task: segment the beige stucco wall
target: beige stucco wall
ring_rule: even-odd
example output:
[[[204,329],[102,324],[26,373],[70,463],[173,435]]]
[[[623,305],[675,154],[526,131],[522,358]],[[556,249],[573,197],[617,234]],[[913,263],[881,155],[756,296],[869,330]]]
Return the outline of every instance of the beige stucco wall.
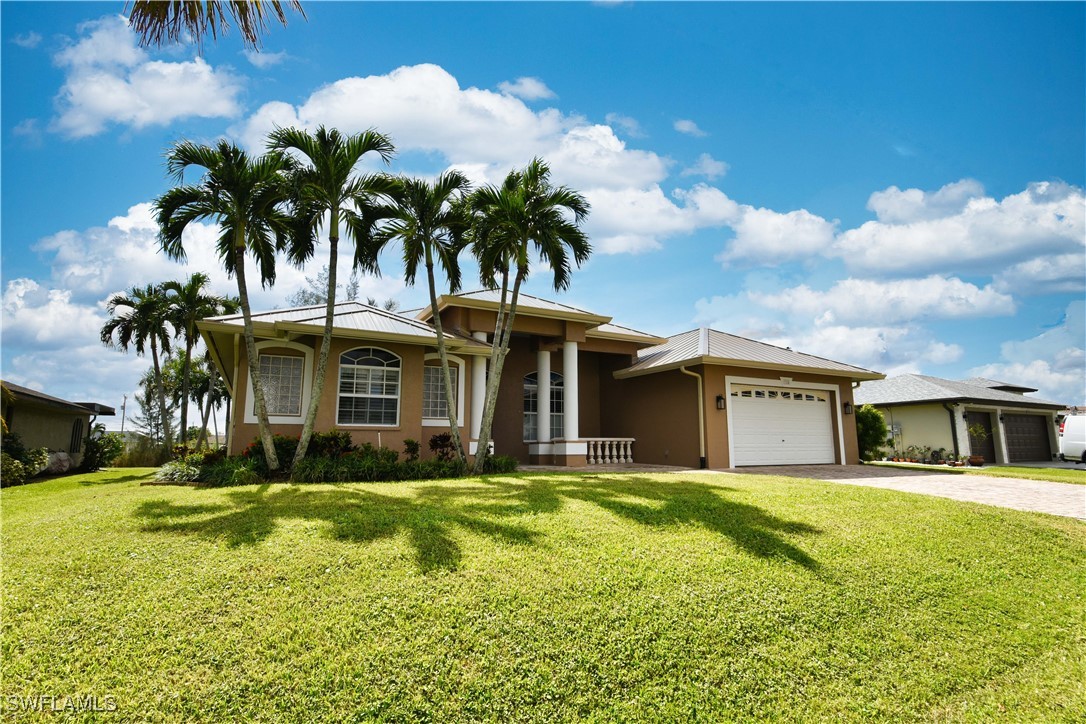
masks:
[[[879,407],[890,430],[896,425],[900,425],[901,434],[897,441],[901,452],[911,445],[928,446],[934,449],[942,448],[951,453],[955,449],[949,414],[941,404],[934,403],[927,405],[918,405]]]
[[[70,452],[77,465],[82,460],[82,440],[79,453],[71,453],[71,436],[75,420],[82,419],[81,438],[85,438],[88,432],[90,415],[42,408],[28,407],[24,404],[15,403],[10,427],[11,431],[18,434],[27,448],[45,447],[54,452]]]

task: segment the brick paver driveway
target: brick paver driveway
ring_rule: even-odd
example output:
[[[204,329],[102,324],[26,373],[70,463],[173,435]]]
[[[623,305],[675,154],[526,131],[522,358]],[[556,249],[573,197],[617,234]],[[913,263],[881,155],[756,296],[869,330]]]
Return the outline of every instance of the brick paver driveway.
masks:
[[[946,474],[858,465],[797,465],[793,466],[767,466],[739,468],[726,471],[731,473],[777,475],[824,480],[841,483],[891,489],[981,503],[1026,511],[1042,512],[1056,515],[1086,519],[1086,486],[1052,482],[978,475]]]

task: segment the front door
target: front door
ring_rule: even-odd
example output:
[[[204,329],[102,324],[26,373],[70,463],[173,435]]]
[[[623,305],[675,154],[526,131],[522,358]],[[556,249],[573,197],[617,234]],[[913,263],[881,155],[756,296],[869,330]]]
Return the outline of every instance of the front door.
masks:
[[[967,412],[967,426],[970,431],[969,435],[970,449],[972,455],[983,455],[985,463],[996,463],[995,446],[990,412]],[[984,435],[974,435],[973,433],[978,427],[984,431]]]

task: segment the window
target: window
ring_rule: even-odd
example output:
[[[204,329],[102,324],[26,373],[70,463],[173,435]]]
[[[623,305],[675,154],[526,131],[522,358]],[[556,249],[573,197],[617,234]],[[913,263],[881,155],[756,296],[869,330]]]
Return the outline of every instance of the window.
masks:
[[[69,450],[70,453],[78,453],[81,451],[83,438],[83,420],[80,418],[76,418],[73,422]]]
[[[445,398],[444,379],[441,366],[428,365],[424,367],[423,386],[423,418],[448,420],[449,411],[447,402]],[[458,409],[458,375],[459,371],[455,363],[450,360],[450,370],[453,398],[452,402],[454,411]]]
[[[524,441],[538,441],[538,375],[534,372],[525,376],[523,398],[524,421],[523,426]],[[551,439],[562,438],[564,433],[564,388],[562,374],[551,372],[550,415]]]
[[[343,353],[340,358],[340,367],[337,424],[346,425],[377,425],[398,426],[398,415],[401,363],[400,358],[389,352],[375,348],[360,348]]]
[[[259,370],[261,383],[264,393],[266,409],[269,416],[299,416],[303,413],[301,409],[304,357],[262,354],[259,357]]]

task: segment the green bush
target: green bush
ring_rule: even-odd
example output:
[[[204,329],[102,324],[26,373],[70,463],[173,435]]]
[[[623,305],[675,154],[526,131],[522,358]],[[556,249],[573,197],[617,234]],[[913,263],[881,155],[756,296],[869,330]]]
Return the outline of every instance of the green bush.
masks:
[[[457,452],[450,433],[441,433],[431,436],[429,443],[429,448],[439,461],[450,461],[456,456]]]
[[[299,437],[276,434],[273,437],[273,444],[276,456],[281,470],[289,469],[299,444]],[[262,439],[257,438],[245,448],[241,455],[254,461],[255,469],[261,476],[267,476],[268,472]]]
[[[201,472],[200,461],[193,456],[170,461],[160,467],[155,476],[155,480],[162,482],[182,483],[199,482]]]
[[[0,452],[0,487],[7,487],[21,485],[27,481],[27,474],[25,465],[13,457],[6,451]]]
[[[223,487],[256,484],[263,482],[263,478],[256,472],[254,461],[243,457],[225,457],[215,454],[206,455],[199,471],[199,481],[210,487]]]
[[[302,483],[341,482],[381,482],[460,477],[466,472],[466,466],[460,461],[443,461],[434,459],[423,461],[415,460],[399,461],[395,451],[364,446],[362,449],[338,458],[308,457],[295,466],[292,472],[292,481]]]
[[[46,448],[27,448],[18,433],[9,433],[2,436],[2,449],[12,460],[21,464],[22,468],[22,482],[33,477],[43,470],[48,463],[49,453]]]
[[[356,449],[349,432],[333,428],[328,432],[314,432],[306,452],[306,457],[338,457],[346,454]]]
[[[516,457],[505,455],[496,456],[492,455],[485,458],[484,465],[484,472],[491,474],[511,473],[516,471],[519,465],[519,462]]]
[[[157,467],[169,460],[169,454],[162,444],[157,443],[147,436],[139,435],[134,443],[125,447],[124,452],[112,461],[113,467]]]
[[[118,433],[104,433],[104,427],[96,433],[91,435],[85,440],[83,459],[80,466],[80,472],[92,472],[111,465],[124,451],[124,440]]]
[[[868,404],[860,406],[856,411],[855,416],[859,451],[861,459],[865,461],[873,460],[879,455],[881,447],[885,444],[888,430],[882,414],[878,409]]]
[[[404,451],[405,459],[409,462],[413,462],[418,460],[420,456],[421,445],[419,441],[412,439],[404,439]]]

